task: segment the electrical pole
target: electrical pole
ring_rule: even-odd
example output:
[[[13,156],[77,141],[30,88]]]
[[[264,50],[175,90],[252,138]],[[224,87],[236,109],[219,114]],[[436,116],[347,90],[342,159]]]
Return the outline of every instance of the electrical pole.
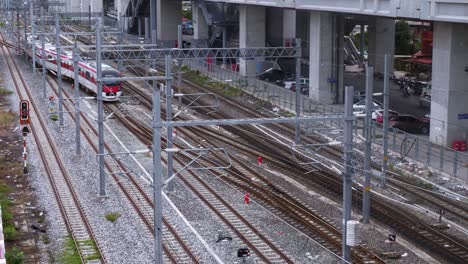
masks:
[[[373,100],[373,79],[374,67],[367,67],[366,72],[366,108],[365,127],[366,131],[365,135],[365,147],[364,168],[365,182],[363,188],[363,203],[362,207],[363,217],[363,223],[369,223],[370,207],[370,197],[371,167],[371,150],[372,120]]]
[[[35,25],[33,17],[34,15],[33,5],[33,1],[31,0],[30,3],[30,16],[32,31],[32,39],[31,37],[32,43],[32,52],[33,68],[33,72],[35,75],[36,71],[36,48],[35,29]]]
[[[167,80],[166,83],[166,119],[168,122],[172,121],[172,105],[171,101],[172,91],[171,93],[172,88],[172,84],[171,80]],[[168,151],[167,156],[167,177],[170,178],[173,174],[173,153]],[[173,144],[172,127],[171,125],[167,125],[167,149],[171,149]],[[171,55],[166,55],[166,67],[165,71],[166,73],[166,77],[171,78]],[[172,180],[168,185],[168,191],[174,191],[174,183]]]
[[[181,94],[183,93],[182,86],[182,79],[181,72],[183,60],[178,59],[178,93]],[[182,25],[178,25],[178,48],[181,49],[183,48],[182,33]],[[179,109],[182,109],[182,96],[178,96],[178,105]]]
[[[81,154],[80,139],[80,105],[79,84],[79,75],[78,71],[79,65],[78,67],[79,57],[77,47],[76,35],[74,41],[73,59],[74,79],[74,83],[73,88],[74,86],[75,104],[75,122],[76,128],[75,132],[76,144],[76,154],[79,155]]]
[[[383,93],[384,99],[384,103],[383,126],[383,155],[382,176],[382,180],[381,184],[384,189],[386,188],[386,176],[387,172],[388,152],[388,140],[389,118],[389,98],[390,90],[388,82],[389,78],[388,73],[389,54],[385,54],[384,61],[384,95]]]
[[[106,196],[105,180],[104,161],[104,132],[103,101],[102,72],[101,47],[101,30],[102,24],[101,17],[97,17],[96,34],[96,60],[97,82],[97,91],[98,113],[98,123],[99,145],[99,167],[100,171],[99,175],[100,183],[100,196],[102,197]]]
[[[295,93],[296,97],[296,102],[295,106],[296,112],[296,117],[300,117],[301,113],[300,112],[300,102],[301,82],[301,59],[299,55],[295,60],[296,60],[296,89]],[[299,122],[295,122],[295,144],[299,144],[301,140],[300,137],[300,124]],[[299,51],[301,48],[301,39],[297,38],[296,41],[296,47]]]
[[[28,23],[27,22],[27,18],[26,13],[27,15],[27,9],[25,5],[23,5],[23,9],[24,29],[24,45],[23,45],[25,50],[24,51],[24,55],[27,60],[27,51],[26,51],[28,43],[27,42],[27,27]],[[27,3],[25,2],[24,2],[25,4]]]
[[[41,53],[42,73],[42,82],[43,94],[43,98],[47,98],[46,78],[46,72],[45,51],[45,34],[44,36],[45,30],[44,20],[45,19],[41,19],[42,34],[41,37],[41,45],[42,49]],[[45,8],[41,7],[41,17],[43,18],[44,14],[44,9]]]
[[[163,264],[162,255],[162,196],[161,181],[162,183],[161,175],[162,171],[161,150],[161,129],[162,125],[161,121],[160,96],[160,92],[158,88],[156,80],[153,80],[153,97],[152,95],[153,103],[153,152],[153,178],[154,222],[154,238],[155,242],[154,255],[156,264]],[[166,55],[166,68],[168,63],[170,66],[170,57]]]
[[[348,85],[345,89],[345,105],[344,144],[345,172],[343,175],[343,210],[342,233],[342,251],[343,257],[345,261],[351,262],[351,255],[350,246],[348,246],[346,242],[347,232],[347,223],[351,217],[352,191],[352,178],[354,170],[352,163],[353,143],[353,123],[354,119],[353,114],[353,101],[354,87]]]
[[[19,12],[19,0],[16,5],[17,21],[17,34],[16,34],[18,45],[18,51],[17,51],[19,55],[21,48],[20,33],[20,29]]]
[[[56,39],[56,51],[57,57],[56,55],[57,76],[58,85],[59,99],[59,124],[61,131],[63,128],[63,106],[62,83],[61,62],[60,33],[59,14],[57,13],[55,17]]]

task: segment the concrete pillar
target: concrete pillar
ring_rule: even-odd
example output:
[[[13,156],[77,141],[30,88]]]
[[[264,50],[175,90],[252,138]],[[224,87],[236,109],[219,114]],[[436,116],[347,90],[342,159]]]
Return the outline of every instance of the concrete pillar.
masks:
[[[193,37],[198,40],[201,39],[207,39],[209,38],[208,29],[208,25],[201,8],[199,8],[197,3],[195,1],[193,2],[192,3],[192,20],[194,28],[194,33]]]
[[[283,46],[290,46],[292,43],[292,39],[293,41],[296,37],[296,10],[292,9],[283,9],[283,24],[282,28],[283,32]]]
[[[369,30],[369,41],[368,62],[369,66],[373,66],[376,73],[384,73],[384,58],[385,54],[394,55],[395,43],[395,20],[390,18],[378,17],[371,17],[369,21],[368,32]],[[391,69],[391,73],[393,73],[393,59],[391,61],[389,69]]]
[[[144,22],[145,27],[144,25],[145,33],[145,40],[146,42],[150,42],[151,38],[150,34],[151,30],[150,25],[150,19],[149,17],[145,17],[144,20],[145,24]]]
[[[266,43],[271,46],[283,46],[283,9],[274,7],[266,7]]]
[[[182,14],[182,2],[179,0],[161,0],[157,2],[157,39],[163,41],[174,41],[174,48],[177,39],[178,25],[181,24]]]
[[[434,22],[433,61],[432,76],[431,105],[430,138],[431,142],[441,145],[450,146],[453,140],[462,138],[467,136],[468,130],[468,119],[464,119],[468,113],[467,103],[468,99],[468,25],[466,24],[439,22]]]
[[[319,11],[310,11],[310,37],[309,42],[310,46],[309,89],[309,96],[315,101],[321,104],[331,104],[334,100],[333,90],[335,85],[330,81],[332,77],[334,66],[332,61],[333,57],[333,18],[331,13]]]
[[[247,5],[239,5],[239,44],[240,48],[253,47],[265,47],[265,20],[265,7],[261,6]],[[257,60],[250,60],[240,59],[240,72],[241,74],[249,76],[257,74],[256,69]]]

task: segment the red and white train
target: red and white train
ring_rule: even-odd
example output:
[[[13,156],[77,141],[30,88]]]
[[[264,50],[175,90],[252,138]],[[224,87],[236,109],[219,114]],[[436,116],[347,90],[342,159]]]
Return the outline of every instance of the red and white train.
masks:
[[[80,87],[85,89],[86,91],[97,95],[97,64],[93,60],[92,62],[78,61],[79,80]],[[117,101],[122,94],[120,81],[103,82],[103,91],[102,96],[104,101]],[[60,57],[61,59],[61,73],[64,78],[74,79],[73,57],[71,52],[62,49]],[[45,43],[44,49],[45,57],[44,61],[45,63],[45,68],[50,71],[56,73],[57,71],[57,54],[55,46],[49,43]],[[102,71],[102,77],[119,77],[121,72],[108,65],[103,63],[101,67]],[[42,46],[39,41],[35,41],[36,51],[36,63],[38,66],[42,66]],[[32,51],[27,54],[31,57]]]

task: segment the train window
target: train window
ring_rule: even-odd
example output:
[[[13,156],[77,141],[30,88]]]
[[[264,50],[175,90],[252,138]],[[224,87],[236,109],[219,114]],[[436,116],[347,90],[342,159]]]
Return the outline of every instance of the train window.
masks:
[[[86,72],[86,79],[90,79],[90,73],[88,72]]]

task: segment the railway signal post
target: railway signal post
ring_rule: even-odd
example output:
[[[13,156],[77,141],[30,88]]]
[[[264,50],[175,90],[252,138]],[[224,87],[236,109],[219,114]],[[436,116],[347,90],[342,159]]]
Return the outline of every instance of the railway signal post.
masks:
[[[22,152],[23,160],[23,173],[26,174],[28,173],[27,162],[27,142],[26,144],[27,135],[30,131],[28,127],[30,123],[29,106],[29,102],[26,100],[22,100],[20,103],[20,107],[19,111],[20,117],[20,124],[23,125],[22,131],[23,143],[23,154]]]

